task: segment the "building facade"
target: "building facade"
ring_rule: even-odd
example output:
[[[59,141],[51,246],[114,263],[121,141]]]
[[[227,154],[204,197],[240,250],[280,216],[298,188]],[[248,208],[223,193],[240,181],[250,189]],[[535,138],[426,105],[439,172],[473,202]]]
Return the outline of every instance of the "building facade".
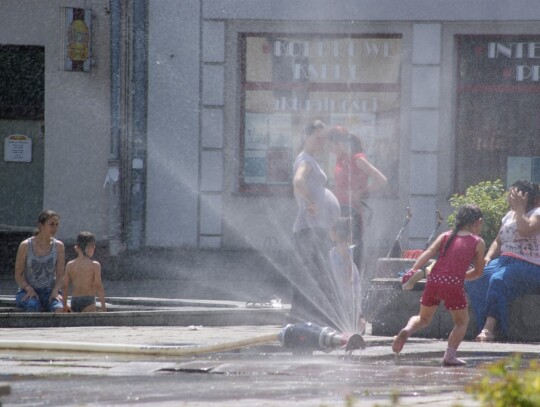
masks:
[[[92,230],[114,255],[146,248],[288,251],[296,207],[292,194],[291,173],[303,126],[312,119],[344,125],[362,138],[369,159],[388,176],[388,190],[370,198],[367,249],[378,255],[388,251],[410,207],[413,216],[401,242],[404,248],[422,248],[435,225],[437,209],[446,217],[450,212],[448,197],[479,181],[501,179],[506,183],[519,178],[540,179],[539,143],[540,11],[533,0],[436,1],[344,0],[330,5],[324,1],[240,0],[61,1],[5,0],[0,3],[0,49],[35,47],[43,54],[43,114],[0,116],[2,139],[19,134],[33,137],[33,162],[2,162],[16,173],[39,160],[31,173],[42,177],[33,188],[42,194],[42,207],[55,208],[62,216],[61,239],[71,240],[80,229]],[[69,55],[69,25],[75,20],[88,22],[90,52],[86,65]],[[26,214],[40,207],[39,199],[30,209],[3,193],[2,203],[12,215],[0,218],[0,225],[32,226]],[[0,175],[5,192],[27,182]],[[332,184],[332,156],[326,155],[321,157]],[[86,18],[75,13],[71,9],[86,10]],[[34,193],[29,188],[18,200]]]
[[[0,223],[9,227],[30,228],[36,226],[37,214],[44,208],[50,208],[60,212],[62,219],[60,238],[73,239],[80,229],[94,230],[100,240],[108,237],[108,191],[103,187],[109,157],[111,133],[110,110],[110,20],[107,13],[108,2],[80,2],[5,1],[0,3],[0,22],[1,94],[0,131],[2,138],[2,160],[0,164],[0,181],[2,185]],[[74,9],[84,10],[82,14],[74,16]]]

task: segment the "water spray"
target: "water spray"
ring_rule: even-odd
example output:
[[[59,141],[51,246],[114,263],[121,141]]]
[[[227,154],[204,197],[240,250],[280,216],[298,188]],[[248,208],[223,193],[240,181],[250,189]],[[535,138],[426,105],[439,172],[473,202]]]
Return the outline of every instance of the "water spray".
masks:
[[[322,327],[306,321],[305,323],[291,324],[286,325],[278,335],[279,340],[285,348],[301,351],[307,351],[320,350],[329,352],[337,348],[343,348],[347,351],[351,351],[365,348],[365,343],[361,335],[357,333],[352,334],[348,333],[339,333],[328,327]]]

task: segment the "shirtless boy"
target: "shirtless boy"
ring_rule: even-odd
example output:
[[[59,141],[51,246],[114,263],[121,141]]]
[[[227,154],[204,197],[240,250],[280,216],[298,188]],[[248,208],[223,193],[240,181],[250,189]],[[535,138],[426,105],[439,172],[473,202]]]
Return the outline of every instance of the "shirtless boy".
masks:
[[[77,245],[74,247],[79,257],[67,263],[65,273],[63,286],[64,300],[64,311],[83,312],[97,312],[95,297],[98,296],[101,304],[101,311],[107,311],[106,307],[104,290],[101,278],[101,266],[99,262],[92,260],[96,246],[96,238],[89,232],[80,232],[77,238]],[[70,285],[72,286],[71,310],[68,305],[67,301]]]

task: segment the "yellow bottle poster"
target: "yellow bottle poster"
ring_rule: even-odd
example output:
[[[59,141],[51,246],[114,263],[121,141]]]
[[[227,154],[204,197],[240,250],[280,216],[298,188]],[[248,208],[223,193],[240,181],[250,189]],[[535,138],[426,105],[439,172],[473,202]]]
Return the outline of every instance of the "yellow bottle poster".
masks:
[[[84,62],[88,58],[89,50],[89,33],[88,28],[84,21],[80,20],[74,20],[70,25],[68,31],[68,57],[73,61]]]
[[[64,16],[63,21],[64,68],[67,71],[79,71],[90,72],[91,52],[91,10],[79,8],[63,8],[62,11]]]

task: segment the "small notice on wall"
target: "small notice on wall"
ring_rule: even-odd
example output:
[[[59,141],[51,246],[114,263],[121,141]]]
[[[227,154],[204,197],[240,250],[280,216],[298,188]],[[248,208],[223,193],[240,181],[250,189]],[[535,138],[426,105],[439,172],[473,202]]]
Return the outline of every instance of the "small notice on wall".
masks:
[[[4,161],[17,162],[31,162],[32,158],[32,140],[28,136],[22,135],[10,135],[4,139]]]

